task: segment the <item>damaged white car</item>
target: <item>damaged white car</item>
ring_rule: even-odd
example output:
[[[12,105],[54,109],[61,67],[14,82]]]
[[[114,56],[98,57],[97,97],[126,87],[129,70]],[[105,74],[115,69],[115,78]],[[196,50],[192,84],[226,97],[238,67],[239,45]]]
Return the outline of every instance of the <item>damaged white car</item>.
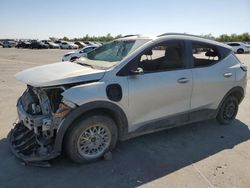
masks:
[[[139,135],[203,120],[216,118],[222,124],[228,124],[234,120],[238,110],[238,106],[244,97],[246,82],[246,66],[240,63],[229,46],[213,41],[189,35],[175,34],[165,34],[154,38],[135,36],[125,37],[103,45],[74,62],[62,62],[28,69],[17,74],[16,78],[26,84],[27,88],[23,95],[18,99],[17,108],[19,119],[9,134],[10,147],[15,155],[24,161],[29,162],[46,161],[60,155],[64,150],[72,161],[81,163],[98,159],[113,150],[118,140],[124,140]]]

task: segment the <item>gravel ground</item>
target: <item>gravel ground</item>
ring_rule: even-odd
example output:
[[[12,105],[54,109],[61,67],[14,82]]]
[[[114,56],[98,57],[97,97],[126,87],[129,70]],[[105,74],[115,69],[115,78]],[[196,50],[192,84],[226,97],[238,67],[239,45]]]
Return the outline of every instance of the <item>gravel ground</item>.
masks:
[[[1,73],[0,82],[0,104],[1,108],[0,115],[0,187],[38,188],[47,187],[133,187],[139,186],[144,187],[197,187],[201,188],[214,187],[222,187],[229,188],[233,187],[250,188],[250,132],[249,128],[250,124],[250,115],[249,111],[250,99],[250,89],[248,85],[246,96],[240,107],[239,114],[233,124],[228,126],[220,126],[214,121],[207,121],[139,137],[118,144],[118,147],[113,154],[113,160],[109,161],[99,161],[95,163],[80,166],[72,163],[64,157],[53,160],[51,168],[41,168],[29,166],[22,166],[20,162],[10,152],[6,139],[7,134],[11,128],[13,123],[17,117],[15,105],[17,99],[25,89],[25,85],[15,80],[13,74],[30,67],[60,61],[63,55],[68,50],[38,50],[16,49],[6,49],[0,48],[0,69]],[[250,54],[238,55],[241,60],[250,66]]]

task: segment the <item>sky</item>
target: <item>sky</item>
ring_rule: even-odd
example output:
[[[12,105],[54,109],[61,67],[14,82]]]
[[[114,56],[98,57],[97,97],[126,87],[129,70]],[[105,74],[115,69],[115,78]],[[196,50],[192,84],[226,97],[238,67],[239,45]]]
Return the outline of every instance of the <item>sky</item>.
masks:
[[[65,36],[71,38],[78,37],[82,37],[87,34],[97,36],[109,34],[116,35],[120,34],[124,35],[131,34],[157,35],[169,32],[187,33],[198,35],[210,33],[215,36],[222,34],[230,34],[234,33],[239,34],[245,32],[250,32],[250,0],[0,0],[0,38],[27,38],[46,39],[51,36],[59,38]]]

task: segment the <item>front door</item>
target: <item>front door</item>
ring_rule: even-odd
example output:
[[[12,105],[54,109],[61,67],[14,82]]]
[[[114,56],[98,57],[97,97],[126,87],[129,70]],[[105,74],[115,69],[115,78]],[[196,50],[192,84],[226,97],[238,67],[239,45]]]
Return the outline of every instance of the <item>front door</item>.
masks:
[[[164,119],[171,119],[172,122],[166,121],[166,126],[175,126],[175,120],[179,121],[178,116],[180,115],[183,121],[187,121],[188,116],[188,112],[190,108],[190,101],[192,89],[192,73],[190,69],[187,69],[187,62],[186,62],[184,42],[180,41],[171,41],[158,44],[153,46],[149,49],[145,50],[136,60],[139,68],[143,69],[143,74],[132,75],[128,76],[129,94],[129,116],[130,122],[129,132],[134,131],[147,125],[155,126],[159,126],[156,122],[164,122]],[[168,125],[169,122],[172,125]]]

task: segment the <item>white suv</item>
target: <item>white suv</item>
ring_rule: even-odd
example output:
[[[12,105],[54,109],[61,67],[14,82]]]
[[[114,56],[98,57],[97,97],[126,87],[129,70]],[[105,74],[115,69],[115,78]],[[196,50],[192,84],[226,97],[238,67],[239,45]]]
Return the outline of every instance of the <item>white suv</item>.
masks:
[[[69,52],[64,55],[62,59],[62,61],[72,61],[70,62],[74,61],[79,58],[86,55],[90,52],[97,48],[96,46],[89,46],[85,47],[80,49],[81,50]]]
[[[70,42],[61,42],[60,44],[60,48],[63,49],[76,49],[79,47],[75,44]]]
[[[229,42],[231,43],[227,43],[227,45],[231,46],[234,52],[240,54],[245,53],[249,53],[250,51],[250,45],[248,45],[242,42]]]
[[[16,46],[16,42],[14,41],[4,41],[2,44],[3,48],[11,48]]]
[[[27,88],[23,95],[18,99],[17,108],[19,120],[9,135],[10,147],[15,155],[25,161],[34,162],[52,159],[61,154],[63,149],[73,161],[80,163],[95,160],[107,154],[115,147],[118,140],[125,140],[138,135],[175,127],[203,120],[216,118],[220,124],[230,124],[235,118],[238,110],[238,106],[244,97],[247,80],[246,66],[240,63],[229,46],[213,41],[189,35],[173,34],[166,34],[153,38],[134,36],[123,38],[107,43],[91,52],[86,56],[73,62],[63,62],[32,68],[21,72],[16,75],[17,79],[27,84]]]

